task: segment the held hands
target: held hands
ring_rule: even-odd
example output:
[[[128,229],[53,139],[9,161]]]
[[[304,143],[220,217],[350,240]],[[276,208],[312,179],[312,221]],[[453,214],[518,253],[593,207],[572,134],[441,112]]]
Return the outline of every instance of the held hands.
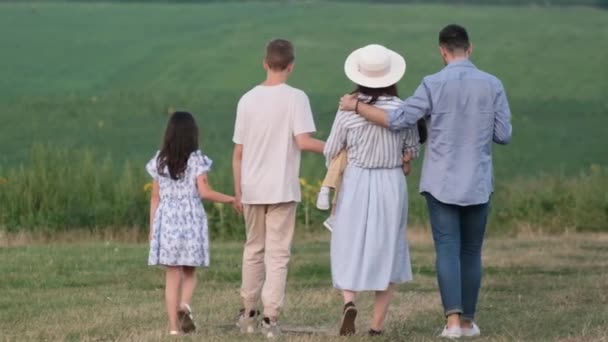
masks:
[[[234,197],[230,203],[233,207],[233,208],[238,214],[242,214],[243,212],[243,206],[241,202],[241,197],[242,196],[238,195]]]
[[[343,111],[355,111],[357,105],[358,99],[358,94],[346,94],[340,99],[339,104],[339,109]]]

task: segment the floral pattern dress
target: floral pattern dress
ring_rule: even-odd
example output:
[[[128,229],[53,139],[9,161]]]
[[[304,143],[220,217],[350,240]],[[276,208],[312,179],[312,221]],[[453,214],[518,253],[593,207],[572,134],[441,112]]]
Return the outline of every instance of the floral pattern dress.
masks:
[[[186,169],[182,178],[175,180],[171,179],[166,168],[163,174],[159,174],[157,168],[157,159],[160,151],[146,165],[146,170],[159,184],[160,202],[157,210],[154,215],[152,226],[153,230],[148,261],[148,265],[187,266],[209,266],[209,245],[207,217],[197,189],[196,180],[198,176],[209,172],[212,162],[209,158],[204,155],[199,150],[189,156]]]

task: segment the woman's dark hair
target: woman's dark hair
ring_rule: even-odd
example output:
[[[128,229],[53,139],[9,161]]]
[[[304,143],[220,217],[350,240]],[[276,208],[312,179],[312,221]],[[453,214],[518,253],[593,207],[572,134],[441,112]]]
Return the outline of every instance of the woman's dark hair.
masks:
[[[425,119],[419,119],[417,122],[417,128],[419,136],[419,144],[423,144],[427,141],[428,137],[427,127]]]
[[[398,97],[398,93],[397,84],[392,85],[387,87],[381,88],[371,88],[359,85],[357,87],[352,93],[357,93],[365,95],[372,97],[365,103],[372,105],[376,103],[380,96],[393,96]]]
[[[194,118],[190,113],[178,111],[172,114],[169,120],[165,131],[164,138],[161,150],[157,160],[157,167],[159,174],[164,175],[165,166],[168,169],[171,179],[176,180],[180,179],[183,175],[187,167],[188,159],[191,153],[198,150],[198,128]]]
[[[359,85],[357,87],[352,93],[357,93],[365,95],[372,97],[364,103],[372,105],[376,103],[380,96],[392,96],[399,97],[398,93],[397,84],[392,85],[387,87],[381,88],[371,88]],[[424,119],[420,119],[417,123],[417,128],[419,135],[419,143],[424,144],[428,137],[426,123]]]

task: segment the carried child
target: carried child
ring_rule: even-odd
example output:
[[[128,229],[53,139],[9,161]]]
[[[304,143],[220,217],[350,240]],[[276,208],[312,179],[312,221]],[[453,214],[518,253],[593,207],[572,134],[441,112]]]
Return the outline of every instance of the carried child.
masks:
[[[235,204],[235,198],[212,190],[209,184],[207,175],[213,162],[198,149],[198,128],[192,114],[185,112],[175,112],[170,118],[165,132],[162,148],[146,165],[146,170],[153,179],[153,184],[150,208],[150,248],[148,264],[165,266],[166,272],[165,300],[168,317],[170,335],[193,332],[196,328],[190,306],[191,299],[196,286],[196,267],[209,267],[209,242],[207,217],[200,198],[214,202]]]
[[[323,223],[324,227],[331,232],[333,231],[333,222],[335,215],[337,199],[342,181],[343,174],[348,164],[348,155],[345,148],[336,157],[331,160],[327,166],[327,171],[320,190],[317,197],[316,207],[320,210],[329,210],[331,207],[331,215]],[[405,176],[409,175],[411,168],[410,161],[418,157],[419,149],[419,144],[423,144],[426,140],[427,136],[426,122],[422,119],[418,121],[417,126],[419,140],[417,142],[409,141],[405,141],[403,149],[403,171]],[[334,194],[330,203],[330,194],[333,189]]]

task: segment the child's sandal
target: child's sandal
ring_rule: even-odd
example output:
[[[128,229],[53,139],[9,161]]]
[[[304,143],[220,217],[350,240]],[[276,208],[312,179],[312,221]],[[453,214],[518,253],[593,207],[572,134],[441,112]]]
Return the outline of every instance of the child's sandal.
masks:
[[[181,330],[186,334],[192,333],[196,330],[196,326],[194,322],[192,313],[191,309],[188,304],[182,309],[178,310],[178,322],[179,320]]]

